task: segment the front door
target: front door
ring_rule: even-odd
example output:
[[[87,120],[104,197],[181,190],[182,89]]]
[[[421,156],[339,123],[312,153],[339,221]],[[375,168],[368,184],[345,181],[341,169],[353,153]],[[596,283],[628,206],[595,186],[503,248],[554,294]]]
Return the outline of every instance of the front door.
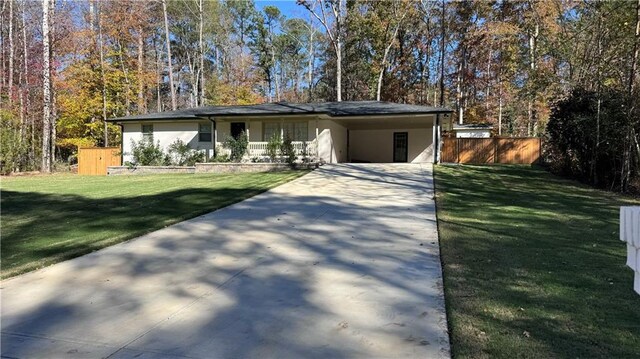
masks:
[[[408,156],[408,132],[394,132],[393,149],[393,162],[407,162]]]
[[[230,125],[231,135],[234,139],[238,139],[240,135],[242,132],[246,132],[245,129],[245,123],[243,122],[232,122]]]

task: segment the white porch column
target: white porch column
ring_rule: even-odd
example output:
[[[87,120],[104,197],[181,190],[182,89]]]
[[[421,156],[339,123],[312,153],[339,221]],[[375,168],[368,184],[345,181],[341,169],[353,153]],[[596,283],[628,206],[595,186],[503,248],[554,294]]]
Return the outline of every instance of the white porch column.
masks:
[[[214,149],[216,148],[218,141],[217,122],[215,127],[214,125],[213,137],[214,145]]]
[[[318,120],[316,120],[315,133],[316,154],[316,161],[320,160],[319,159],[319,135]]]
[[[285,119],[281,118],[280,136],[280,139],[283,140],[284,140],[284,120]]]
[[[214,158],[216,155],[216,139],[215,135],[216,131],[216,126],[214,120],[211,119],[211,117],[209,117],[209,121],[211,121],[211,152]]]

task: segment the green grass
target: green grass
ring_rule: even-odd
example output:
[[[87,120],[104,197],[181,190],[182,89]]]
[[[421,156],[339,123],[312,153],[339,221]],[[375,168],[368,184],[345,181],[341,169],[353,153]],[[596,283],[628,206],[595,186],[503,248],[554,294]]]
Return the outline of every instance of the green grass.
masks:
[[[436,166],[437,208],[447,307],[453,354],[458,358],[640,358],[640,297],[633,292],[633,271],[626,266],[626,245],[618,239],[619,206],[640,203],[623,196],[590,188],[573,181],[562,179],[537,168],[518,166]]]
[[[1,184],[2,227],[1,242],[2,277],[6,278],[84,254],[223,207],[255,195],[306,173],[305,171],[272,173],[169,175],[95,177],[70,175],[62,175],[23,177],[3,177]]]

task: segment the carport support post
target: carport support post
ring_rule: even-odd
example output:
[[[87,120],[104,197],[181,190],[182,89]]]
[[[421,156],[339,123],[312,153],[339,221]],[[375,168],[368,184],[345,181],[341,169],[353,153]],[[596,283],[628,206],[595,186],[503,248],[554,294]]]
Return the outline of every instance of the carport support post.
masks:
[[[319,161],[319,142],[318,137],[319,139],[319,134],[318,121],[316,120],[315,134],[316,150],[316,161]]]
[[[439,112],[436,116],[436,118],[435,123],[433,127],[434,148],[434,152],[433,163],[437,165],[440,161],[440,150],[439,152],[440,146],[440,116]]]
[[[437,127],[437,136],[438,140],[437,153],[437,163],[440,163],[440,156],[442,140],[441,139],[441,127],[439,124]]]
[[[217,125],[215,120],[210,120],[212,121],[213,131],[213,153],[214,159],[217,155],[217,150],[216,148],[218,136],[217,135]]]

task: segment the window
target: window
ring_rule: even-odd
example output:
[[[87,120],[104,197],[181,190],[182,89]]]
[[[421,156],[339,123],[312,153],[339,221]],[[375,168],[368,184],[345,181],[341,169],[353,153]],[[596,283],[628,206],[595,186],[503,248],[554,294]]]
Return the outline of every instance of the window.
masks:
[[[205,123],[200,123],[198,132],[199,142],[211,142],[212,140],[212,133],[211,124]]]
[[[142,125],[142,130],[143,140],[150,141],[148,142],[153,142],[153,125]]]
[[[280,137],[280,123],[278,122],[265,122],[264,125],[264,129],[263,133],[264,137],[263,141],[268,141],[273,137],[275,136]]]
[[[264,122],[264,129],[263,133],[264,137],[264,141],[268,141],[271,137],[275,135],[280,137],[281,133],[281,129],[285,136],[289,136],[293,141],[308,141],[308,122]]]

